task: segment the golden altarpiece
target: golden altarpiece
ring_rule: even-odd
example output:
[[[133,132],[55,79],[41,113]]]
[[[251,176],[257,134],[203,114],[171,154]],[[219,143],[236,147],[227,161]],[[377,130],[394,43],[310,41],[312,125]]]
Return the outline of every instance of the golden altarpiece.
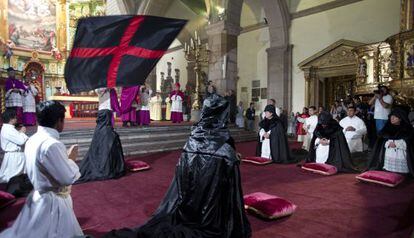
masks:
[[[13,67],[17,72],[17,78],[30,81],[34,83],[40,92],[36,100],[52,99],[59,100],[65,103],[66,107],[70,105],[84,109],[91,109],[97,106],[97,96],[93,92],[85,93],[78,95],[69,95],[64,80],[64,70],[65,60],[71,47],[76,27],[77,21],[80,17],[103,15],[105,11],[105,0],[39,0],[35,1],[29,0],[0,0],[0,25],[5,27],[0,27],[0,78],[1,110],[4,111],[4,85],[7,78],[7,67]],[[70,110],[67,110],[69,117]]]
[[[372,96],[374,91],[380,84],[389,86],[397,104],[403,104],[414,108],[414,35],[413,24],[414,0],[401,0],[401,16],[400,33],[391,36],[381,42],[367,44],[346,40],[341,40],[335,43],[300,63],[299,66],[304,72],[305,76],[305,95],[306,105],[321,105],[328,106],[333,104],[337,100],[344,99],[348,96],[358,95],[366,99]]]

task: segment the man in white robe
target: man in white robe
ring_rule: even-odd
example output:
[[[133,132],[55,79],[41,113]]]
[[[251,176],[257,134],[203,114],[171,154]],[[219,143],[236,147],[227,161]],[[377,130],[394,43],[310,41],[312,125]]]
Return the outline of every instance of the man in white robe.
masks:
[[[26,128],[22,127],[18,130],[14,127],[17,122],[17,116],[15,110],[11,109],[7,109],[3,114],[3,125],[1,131],[1,147],[5,154],[1,165],[0,172],[0,183],[6,183],[13,177],[25,173],[25,156],[23,152],[22,148],[28,139],[28,136],[25,134]]]
[[[310,117],[306,118],[304,123],[303,128],[307,134],[305,136],[302,148],[308,151],[309,151],[310,144],[313,137],[313,134],[318,122],[318,117],[317,113],[316,108],[315,106],[311,106],[310,108],[309,106],[309,113]]]
[[[347,110],[347,114],[348,116],[343,119],[339,122],[340,126],[343,128],[343,132],[345,136],[351,153],[358,152],[362,152],[363,150],[363,144],[362,140],[363,136],[367,133],[367,129],[363,120],[356,116],[355,117],[356,109],[354,106],[349,106]]]
[[[76,156],[68,155],[64,144],[59,141],[59,132],[63,131],[65,110],[64,106],[55,101],[46,101],[39,105],[38,119],[39,123],[38,131],[26,142],[25,153],[27,161],[27,174],[34,188],[27,198],[26,203],[12,227],[4,231],[0,235],[1,238],[25,238],[29,237],[66,238],[84,235],[82,231],[73,210],[72,200],[70,194],[70,185],[74,183],[80,176],[79,169],[75,162]]]

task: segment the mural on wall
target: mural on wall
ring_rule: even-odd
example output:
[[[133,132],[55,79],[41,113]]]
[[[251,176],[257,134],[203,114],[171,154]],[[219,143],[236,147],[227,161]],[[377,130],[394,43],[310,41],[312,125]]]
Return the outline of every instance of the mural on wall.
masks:
[[[8,0],[8,17],[9,39],[18,47],[46,51],[50,51],[56,47],[56,4],[54,0]]]

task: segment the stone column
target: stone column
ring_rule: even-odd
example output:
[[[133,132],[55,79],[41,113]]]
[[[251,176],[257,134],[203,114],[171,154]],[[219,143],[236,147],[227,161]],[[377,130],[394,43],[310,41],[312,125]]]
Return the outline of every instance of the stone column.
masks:
[[[208,36],[208,42],[210,51],[209,60],[209,69],[208,73],[209,79],[216,85],[218,93],[222,95],[228,90],[231,89],[236,92],[237,74],[237,41],[241,28],[237,25],[223,20],[211,24],[206,27],[206,31]]]
[[[271,47],[267,49],[268,61],[268,77],[267,94],[268,98],[274,98],[277,102],[277,106],[290,111],[292,107],[292,82],[291,75],[292,53],[292,45],[286,45],[282,46]]]

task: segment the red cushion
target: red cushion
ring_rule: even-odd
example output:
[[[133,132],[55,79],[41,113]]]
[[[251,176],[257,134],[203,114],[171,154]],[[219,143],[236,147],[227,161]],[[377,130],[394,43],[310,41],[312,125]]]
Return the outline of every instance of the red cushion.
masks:
[[[0,191],[0,209],[1,209],[10,205],[14,203],[16,200],[15,196],[9,193],[2,191]]]
[[[127,160],[125,163],[126,166],[128,170],[133,172],[138,171],[150,169],[150,165],[143,161],[137,160]]]
[[[304,170],[309,171],[320,174],[325,175],[332,175],[337,173],[337,171],[336,167],[328,164],[320,163],[306,163],[300,167]]]
[[[369,182],[383,185],[391,187],[394,187],[401,183],[405,178],[404,176],[396,173],[385,171],[367,171],[355,177],[359,180]]]
[[[246,157],[242,159],[242,161],[250,163],[252,163],[260,165],[264,165],[272,163],[272,160],[267,158],[259,157]]]
[[[269,219],[275,219],[291,215],[296,210],[297,206],[289,201],[279,197],[260,192],[249,194],[244,196],[245,208],[257,214],[262,217]]]

